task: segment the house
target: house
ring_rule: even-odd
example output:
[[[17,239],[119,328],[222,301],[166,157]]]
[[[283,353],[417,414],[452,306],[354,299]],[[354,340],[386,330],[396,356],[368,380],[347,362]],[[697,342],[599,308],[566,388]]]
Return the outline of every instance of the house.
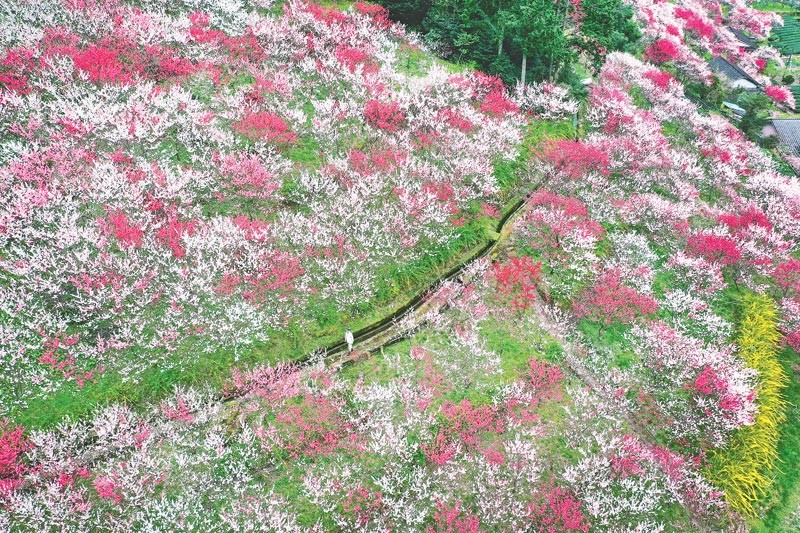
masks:
[[[796,153],[800,154],[800,119],[782,119],[774,118],[772,123],[764,128],[763,136],[777,135],[780,141],[780,144],[790,149]]]
[[[738,66],[721,57],[714,57],[708,64],[709,68],[727,82],[731,87],[744,89],[746,91],[755,91],[759,89],[761,84],[754,79]]]
[[[754,50],[757,46],[757,40],[749,36],[741,30],[734,28],[727,28],[741,44],[746,51],[750,51]]]

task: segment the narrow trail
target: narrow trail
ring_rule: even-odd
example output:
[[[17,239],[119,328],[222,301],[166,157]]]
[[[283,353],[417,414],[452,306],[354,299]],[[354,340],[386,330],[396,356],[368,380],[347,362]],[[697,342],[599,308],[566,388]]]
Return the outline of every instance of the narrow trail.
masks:
[[[523,198],[515,201],[508,213],[498,222],[495,230],[498,236],[482,247],[479,251],[435,281],[392,314],[354,333],[353,353],[348,353],[347,344],[343,341],[313,353],[298,362],[316,362],[321,358],[329,368],[339,368],[343,365],[358,359],[359,355],[370,354],[404,337],[419,326],[429,312],[437,310],[443,306],[428,299],[444,282],[455,281],[462,287],[471,281],[470,268],[478,261],[487,257],[493,260],[504,251],[514,221],[523,211],[528,199],[544,183],[539,183]]]

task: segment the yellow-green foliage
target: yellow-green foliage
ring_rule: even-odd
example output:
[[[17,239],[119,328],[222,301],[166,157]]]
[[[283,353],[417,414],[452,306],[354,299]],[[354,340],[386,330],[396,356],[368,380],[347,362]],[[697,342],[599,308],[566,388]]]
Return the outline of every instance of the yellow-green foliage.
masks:
[[[727,447],[716,452],[713,456],[707,473],[710,480],[723,490],[730,505],[744,516],[751,517],[756,516],[758,503],[768,495],[778,455],[777,448],[780,435],[780,426],[785,420],[786,403],[783,395],[788,379],[778,359],[778,354],[781,337],[777,327],[778,315],[772,300],[763,294],[745,298],[738,339],[740,354],[746,364],[758,372],[757,400],[758,412],[752,425],[742,427],[734,434]]]

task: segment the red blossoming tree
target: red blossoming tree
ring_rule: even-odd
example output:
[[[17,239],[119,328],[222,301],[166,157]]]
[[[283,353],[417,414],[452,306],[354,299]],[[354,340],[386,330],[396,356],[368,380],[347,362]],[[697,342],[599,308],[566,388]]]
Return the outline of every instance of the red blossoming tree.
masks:
[[[545,490],[539,502],[535,500],[529,504],[529,515],[535,524],[540,527],[535,530],[550,533],[575,532],[588,532],[591,524],[586,520],[581,509],[581,501],[569,490],[556,486]]]
[[[772,276],[775,283],[782,291],[783,296],[800,294],[800,260],[792,258],[776,266]]]
[[[728,237],[709,234],[699,234],[688,237],[687,245],[687,250],[690,255],[699,256],[709,261],[720,263],[724,266],[732,265],[740,261],[742,257],[742,253],[737,243],[732,239]]]
[[[510,298],[512,306],[517,310],[526,310],[536,298],[536,288],[541,279],[541,262],[535,262],[528,256],[510,258],[508,263],[495,263],[492,270],[492,274],[496,282],[498,291],[502,296]]]
[[[638,293],[634,288],[627,286],[622,283],[620,271],[615,269],[607,271],[601,275],[592,287],[585,291],[575,300],[574,311],[577,317],[584,318],[606,325],[616,322],[629,323],[639,316],[652,314],[657,310],[658,304],[652,297]]]
[[[440,501],[437,506],[438,510],[434,515],[435,526],[426,528],[427,533],[480,533],[480,525],[478,517],[476,515],[465,513],[460,509],[460,502],[456,502],[452,507],[448,506]]]
[[[662,63],[671,61],[677,58],[679,51],[677,45],[668,39],[658,39],[649,45],[644,52],[644,58],[655,63]]]
[[[544,158],[553,164],[557,170],[563,173],[570,178],[575,179],[579,178],[589,171],[593,170],[603,175],[609,174],[609,156],[604,150],[580,141],[560,140],[549,145],[544,154]]]
[[[109,213],[106,219],[100,221],[100,225],[109,233],[113,234],[116,238],[122,249],[141,246],[144,233],[139,226],[132,224],[125,213],[117,211]]]
[[[290,131],[288,126],[282,118],[275,113],[265,112],[249,113],[239,121],[234,124],[235,131],[253,141],[260,140],[265,140],[273,143],[284,144],[293,143],[296,139],[296,135]]]
[[[22,484],[22,478],[28,468],[23,460],[24,455],[32,446],[29,440],[24,437],[24,431],[22,427],[14,427],[0,419],[0,501]]]
[[[368,100],[365,106],[365,116],[367,123],[379,129],[392,133],[397,132],[404,124],[406,119],[405,114],[397,102],[381,102],[377,100]]]

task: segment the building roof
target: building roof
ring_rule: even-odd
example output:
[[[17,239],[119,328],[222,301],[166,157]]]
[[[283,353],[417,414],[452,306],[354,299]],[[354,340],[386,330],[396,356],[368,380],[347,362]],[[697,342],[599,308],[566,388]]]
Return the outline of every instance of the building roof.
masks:
[[[751,37],[746,34],[741,30],[734,28],[728,28],[735,37],[747,48],[755,48],[757,44],[757,40]]]
[[[739,116],[743,116],[746,114],[746,110],[736,104],[731,102],[723,101],[722,104],[725,107],[731,110],[735,114]]]
[[[723,75],[732,81],[740,80],[744,80],[748,81],[757,87],[761,85],[738,66],[721,57],[714,57],[708,64],[712,71]]]
[[[780,140],[783,145],[796,149],[800,148],[800,119],[773,119],[772,122]]]

